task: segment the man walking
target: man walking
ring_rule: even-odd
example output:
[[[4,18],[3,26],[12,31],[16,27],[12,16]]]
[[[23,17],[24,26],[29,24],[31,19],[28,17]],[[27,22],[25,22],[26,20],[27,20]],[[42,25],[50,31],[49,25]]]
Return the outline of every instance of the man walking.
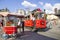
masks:
[[[21,24],[23,34],[24,32],[24,19],[22,19]]]

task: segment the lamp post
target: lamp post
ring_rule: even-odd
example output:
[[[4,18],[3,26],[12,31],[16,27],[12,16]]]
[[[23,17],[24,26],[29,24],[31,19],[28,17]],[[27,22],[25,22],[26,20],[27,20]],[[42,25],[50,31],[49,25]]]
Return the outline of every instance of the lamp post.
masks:
[[[44,8],[44,18],[46,21],[47,17],[45,10],[46,12],[46,10]]]

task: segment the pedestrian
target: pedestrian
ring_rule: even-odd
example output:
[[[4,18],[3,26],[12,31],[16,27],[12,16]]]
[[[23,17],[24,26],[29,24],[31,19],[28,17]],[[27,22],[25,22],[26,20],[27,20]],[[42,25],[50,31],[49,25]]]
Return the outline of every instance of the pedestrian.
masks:
[[[35,21],[35,17],[33,13],[32,15],[30,15],[31,20]]]
[[[17,23],[18,33],[22,32],[21,31],[21,21],[22,20],[18,19],[18,25]]]
[[[21,22],[22,31],[24,34],[24,19],[22,19]]]
[[[0,23],[0,29],[2,26],[1,21]]]
[[[24,32],[24,19],[22,17],[20,21],[19,19],[18,26],[18,32],[22,29],[23,34]]]
[[[34,13],[30,15],[30,19],[32,20],[34,25],[33,26],[32,28],[34,31],[35,27],[35,18]]]

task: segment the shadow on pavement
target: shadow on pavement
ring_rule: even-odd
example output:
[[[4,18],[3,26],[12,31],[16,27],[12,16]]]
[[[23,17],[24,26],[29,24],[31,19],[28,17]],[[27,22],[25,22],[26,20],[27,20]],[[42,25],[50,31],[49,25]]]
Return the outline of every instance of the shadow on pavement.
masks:
[[[39,29],[35,29],[34,32],[45,32],[50,30],[51,28],[40,29],[39,27]]]
[[[38,34],[34,32],[29,31],[25,31],[23,34],[22,32],[18,34],[17,35],[15,39],[16,40],[58,40],[56,39],[45,36]]]

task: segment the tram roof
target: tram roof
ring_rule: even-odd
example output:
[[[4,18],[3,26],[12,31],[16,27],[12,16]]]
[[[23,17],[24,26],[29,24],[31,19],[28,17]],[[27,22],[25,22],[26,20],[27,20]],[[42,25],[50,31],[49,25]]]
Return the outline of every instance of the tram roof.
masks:
[[[4,12],[0,12],[0,15],[5,16],[17,16],[15,17],[23,18],[25,16],[23,15],[22,15],[15,13]]]

